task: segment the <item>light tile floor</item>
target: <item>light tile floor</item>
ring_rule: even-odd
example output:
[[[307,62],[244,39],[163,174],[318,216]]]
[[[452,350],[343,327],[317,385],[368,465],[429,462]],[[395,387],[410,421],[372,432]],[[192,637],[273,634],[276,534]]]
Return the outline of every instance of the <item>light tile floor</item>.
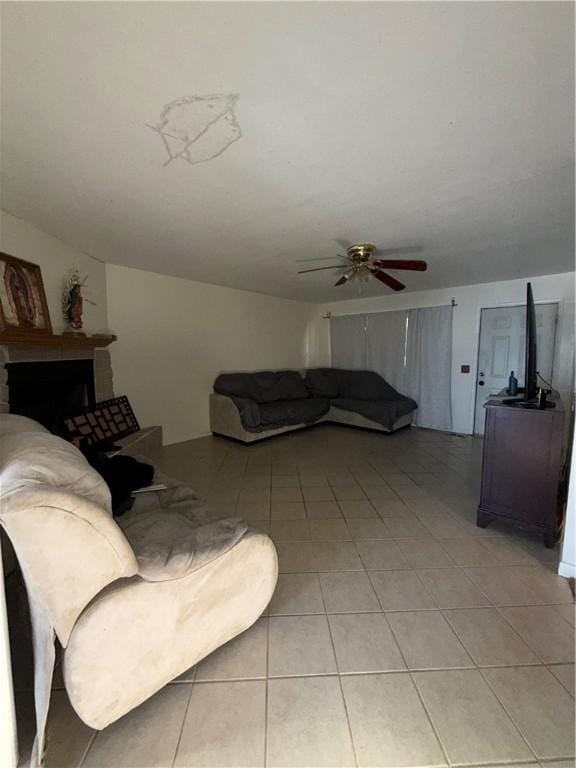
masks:
[[[485,530],[475,527],[482,445],[480,440],[413,429],[388,436],[333,426],[322,426],[246,447],[219,438],[206,438],[164,448],[162,469],[187,482],[224,514],[240,514],[271,535],[278,548],[280,567],[278,587],[266,614],[248,631],[211,655],[120,721],[98,734],[81,723],[71,709],[60,681],[56,682],[49,724],[46,766],[60,768],[83,766],[110,768],[177,766],[344,766],[545,765],[551,768],[574,766],[574,608],[568,583],[554,574],[559,552],[546,550],[540,540],[496,524]],[[30,738],[30,675],[17,675],[23,744]]]

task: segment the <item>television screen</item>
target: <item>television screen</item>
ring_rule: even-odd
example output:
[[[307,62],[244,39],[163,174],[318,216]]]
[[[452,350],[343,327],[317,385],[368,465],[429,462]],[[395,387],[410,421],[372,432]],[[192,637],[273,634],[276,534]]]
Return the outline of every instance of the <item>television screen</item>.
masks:
[[[531,284],[528,282],[527,289],[526,316],[526,338],[525,381],[525,401],[531,401],[537,398],[537,340],[536,317],[533,294]]]

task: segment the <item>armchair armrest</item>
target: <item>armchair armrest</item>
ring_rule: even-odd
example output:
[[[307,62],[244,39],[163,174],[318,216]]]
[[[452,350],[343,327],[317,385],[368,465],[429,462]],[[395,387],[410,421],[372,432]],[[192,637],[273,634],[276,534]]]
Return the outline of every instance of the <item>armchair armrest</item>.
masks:
[[[0,500],[0,522],[11,540],[23,573],[28,590],[33,592],[63,645],[66,646],[75,622],[87,604],[107,585],[120,578],[134,576],[138,571],[138,565],[132,549],[119,527],[106,511],[88,499],[47,486],[36,485],[33,489],[6,494]]]

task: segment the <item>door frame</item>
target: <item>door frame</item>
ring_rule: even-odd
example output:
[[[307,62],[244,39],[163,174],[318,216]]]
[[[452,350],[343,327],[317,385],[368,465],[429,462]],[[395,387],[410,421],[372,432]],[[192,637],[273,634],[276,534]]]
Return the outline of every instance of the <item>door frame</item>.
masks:
[[[478,306],[475,327],[475,344],[473,352],[473,358],[474,362],[473,369],[474,393],[472,400],[470,413],[473,437],[477,434],[475,430],[476,404],[478,392],[477,379],[478,379],[480,340],[482,312],[485,309],[508,308],[519,306],[524,308],[527,303],[518,301],[500,302],[484,303]],[[560,315],[560,308],[562,304],[562,299],[558,298],[551,298],[534,301],[534,305],[551,304],[556,304],[558,308],[557,314],[555,340],[555,346],[553,360],[553,374],[556,362],[556,347],[558,335],[558,326]]]

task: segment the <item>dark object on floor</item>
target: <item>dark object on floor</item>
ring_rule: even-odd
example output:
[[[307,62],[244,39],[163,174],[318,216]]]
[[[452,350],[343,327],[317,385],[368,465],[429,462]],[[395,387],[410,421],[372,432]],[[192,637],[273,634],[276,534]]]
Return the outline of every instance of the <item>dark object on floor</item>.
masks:
[[[140,429],[139,425],[127,397],[123,396],[95,404],[96,406],[84,410],[79,414],[66,418],[64,423],[70,439],[79,438],[87,442],[87,444],[103,448],[104,444],[108,443],[134,433]]]
[[[564,415],[560,400],[556,401],[557,406],[554,410],[533,408],[510,407],[497,400],[491,400],[486,403],[486,421],[481,493],[481,498],[477,513],[477,526],[484,528],[495,519],[507,520],[524,529],[540,532],[543,536],[545,545],[550,548],[554,547],[561,524],[562,506],[559,502],[558,490],[560,485],[562,466],[562,444]]]
[[[130,509],[134,501],[131,495],[133,491],[151,484],[154,476],[154,467],[138,461],[132,457],[120,455],[109,458],[105,454],[89,445],[81,444],[80,449],[89,463],[104,479],[110,490],[112,498],[112,506],[114,517],[119,517]]]

